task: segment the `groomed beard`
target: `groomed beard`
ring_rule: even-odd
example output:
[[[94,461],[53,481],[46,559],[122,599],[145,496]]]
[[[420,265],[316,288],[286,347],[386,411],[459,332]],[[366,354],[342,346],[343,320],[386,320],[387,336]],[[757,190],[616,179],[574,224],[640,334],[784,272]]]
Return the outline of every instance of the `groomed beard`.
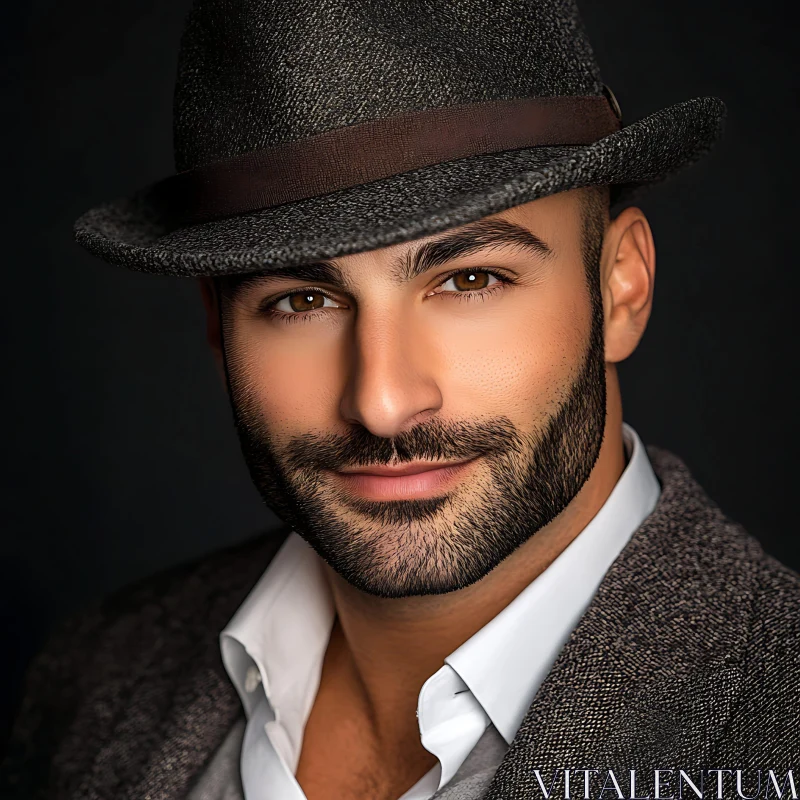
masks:
[[[241,448],[253,481],[266,504],[308,542],[330,567],[357,589],[376,596],[389,597],[441,594],[469,586],[483,577],[565,509],[587,481],[600,452],[606,419],[606,392],[602,301],[594,272],[587,273],[592,307],[591,330],[581,369],[558,408],[541,431],[531,434],[522,433],[505,417],[450,423],[434,418],[390,438],[379,437],[360,426],[343,435],[307,433],[293,438],[278,449],[261,415],[242,388],[247,381],[230,372],[226,357],[229,392]],[[374,501],[344,495],[324,479],[323,470],[421,460],[463,461],[477,457],[488,467],[490,485],[469,486],[469,478],[448,494],[421,500]]]

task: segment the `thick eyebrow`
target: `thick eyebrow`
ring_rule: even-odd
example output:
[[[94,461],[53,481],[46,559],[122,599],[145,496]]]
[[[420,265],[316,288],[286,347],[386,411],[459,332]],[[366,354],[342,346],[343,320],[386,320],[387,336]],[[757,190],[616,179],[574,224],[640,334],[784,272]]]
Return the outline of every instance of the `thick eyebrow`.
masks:
[[[553,254],[551,247],[528,229],[506,220],[480,220],[446,234],[433,241],[427,242],[401,256],[391,267],[391,277],[398,283],[408,282],[429,270],[456,258],[466,256],[487,248],[498,247],[512,247],[525,250],[541,258],[550,258]],[[343,289],[347,289],[347,282],[340,268],[330,261],[320,261],[296,266],[223,277],[222,281],[223,291],[230,300],[234,300],[248,289],[275,279],[283,278],[311,283],[323,283]]]
[[[399,282],[410,281],[427,271],[456,258],[466,256],[487,248],[496,247],[512,247],[525,250],[541,258],[550,258],[553,254],[552,248],[536,235],[524,227],[506,220],[479,220],[443,236],[431,242],[427,242],[414,251],[404,254],[394,266],[393,277]]]

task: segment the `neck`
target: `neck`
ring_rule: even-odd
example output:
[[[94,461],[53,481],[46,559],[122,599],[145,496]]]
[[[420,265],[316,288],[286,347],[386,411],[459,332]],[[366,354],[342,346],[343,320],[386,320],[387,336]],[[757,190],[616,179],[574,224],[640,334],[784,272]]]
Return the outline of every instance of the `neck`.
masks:
[[[378,598],[356,590],[331,570],[327,570],[337,616],[334,637],[337,665],[336,673],[344,698],[356,691],[370,710],[370,717],[385,735],[399,719],[414,720],[418,694],[423,683],[443,665],[444,659],[498,614],[527,586],[542,573],[587,525],[606,501],[625,467],[622,433],[622,415],[616,382],[609,380],[609,405],[603,442],[597,462],[586,484],[563,512],[481,580],[466,588],[446,594],[395,599]]]

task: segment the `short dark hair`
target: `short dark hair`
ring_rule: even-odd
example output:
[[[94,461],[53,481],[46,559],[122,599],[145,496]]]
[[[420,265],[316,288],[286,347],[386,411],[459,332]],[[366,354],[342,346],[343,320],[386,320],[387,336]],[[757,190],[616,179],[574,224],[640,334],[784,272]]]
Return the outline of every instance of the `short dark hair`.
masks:
[[[610,187],[607,185],[588,186],[580,190],[582,194],[581,200],[583,217],[582,234],[582,241],[584,257],[587,262],[587,269],[596,268],[607,225],[610,219]]]
[[[606,185],[585,187],[582,191],[582,227],[581,232],[583,257],[586,282],[588,287],[594,327],[602,330],[604,325],[604,313],[602,296],[600,263],[605,233],[610,217],[610,188]]]

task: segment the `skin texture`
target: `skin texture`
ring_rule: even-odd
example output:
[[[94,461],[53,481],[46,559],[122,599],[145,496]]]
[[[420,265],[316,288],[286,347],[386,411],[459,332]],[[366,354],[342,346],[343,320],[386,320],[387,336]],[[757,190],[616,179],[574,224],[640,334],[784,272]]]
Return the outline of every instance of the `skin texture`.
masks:
[[[207,336],[221,374],[225,378],[224,346],[235,408],[267,438],[278,466],[288,467],[291,441],[311,436],[310,454],[315,438],[363,433],[368,441],[404,439],[411,431],[503,420],[534,445],[568,398],[586,361],[592,329],[592,305],[582,247],[584,189],[545,197],[486,219],[515,223],[544,241],[552,252],[545,256],[520,247],[492,246],[446,261],[402,284],[392,279],[393,270],[426,243],[440,240],[444,234],[333,260],[347,287],[282,277],[245,287],[234,302],[220,297],[212,280],[200,280],[207,313]],[[607,223],[599,257],[600,368],[605,377],[605,411],[600,448],[584,456],[585,474],[575,471],[576,484],[562,497],[564,504],[496,566],[485,557],[483,577],[466,579],[452,561],[442,558],[412,587],[397,587],[422,536],[433,542],[452,536],[455,523],[496,489],[488,457],[474,459],[446,486],[452,500],[427,517],[380,520],[348,504],[335,475],[322,471],[305,483],[294,473],[278,471],[278,488],[261,490],[278,510],[291,518],[292,504],[280,507],[294,480],[301,499],[318,490],[356,552],[378,556],[383,569],[381,587],[326,569],[338,615],[324,661],[320,687],[306,729],[296,777],[308,798],[399,797],[436,762],[421,746],[415,712],[419,689],[445,657],[489,621],[554,560],[602,507],[624,468],[621,397],[615,364],[630,356],[640,340],[651,312],[656,255],[650,226],[640,209],[628,208]],[[298,323],[263,314],[263,301],[311,286],[330,295],[326,305]],[[456,296],[453,270],[496,269],[515,281],[467,302]],[[220,326],[219,302],[223,302],[224,336]],[[302,309],[305,291],[293,297]],[[291,299],[277,306],[291,313]],[[448,579],[462,587],[448,591]],[[384,596],[388,585],[399,596]]]

